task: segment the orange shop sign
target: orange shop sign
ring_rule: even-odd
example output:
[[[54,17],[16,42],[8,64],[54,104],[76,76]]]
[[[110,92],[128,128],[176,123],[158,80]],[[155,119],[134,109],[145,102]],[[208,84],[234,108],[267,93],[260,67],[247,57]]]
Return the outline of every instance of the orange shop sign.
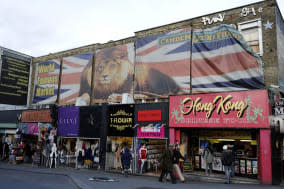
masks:
[[[47,110],[32,110],[24,111],[22,114],[22,122],[52,122],[52,118],[50,114],[50,109],[45,109]]]

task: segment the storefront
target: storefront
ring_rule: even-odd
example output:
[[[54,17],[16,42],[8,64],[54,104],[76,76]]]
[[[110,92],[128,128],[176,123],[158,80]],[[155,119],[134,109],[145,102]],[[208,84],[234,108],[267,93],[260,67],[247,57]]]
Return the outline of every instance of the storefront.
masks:
[[[174,96],[170,96],[169,103],[169,111],[170,143],[179,143],[185,148],[181,151],[191,162],[193,170],[202,170],[206,167],[202,155],[205,147],[210,143],[213,145],[214,157],[213,170],[218,173],[223,173],[223,167],[221,161],[222,146],[226,144],[230,146],[235,153],[235,173],[241,176],[259,178],[263,184],[271,184],[272,179],[270,134],[268,94],[266,90],[254,90],[248,91],[188,95]]]
[[[43,109],[41,110],[28,110],[24,111],[23,110],[21,123],[25,129],[26,125],[28,130],[28,135],[35,135],[36,132],[38,136],[38,137],[27,136],[24,138],[33,138],[32,142],[33,151],[35,152],[32,157],[34,158],[32,160],[33,164],[48,166],[49,162],[48,163],[49,155],[49,151],[50,147],[52,144],[57,142],[57,128],[52,125],[51,109]],[[15,147],[19,146],[16,143]],[[37,143],[35,137],[36,139],[37,137]],[[35,145],[33,144],[38,143]]]
[[[108,117],[107,128],[107,137],[106,160],[106,164],[105,169],[108,171],[122,171],[122,167],[121,156],[123,149],[128,148],[134,158],[134,147],[133,149],[134,143],[134,130],[133,126],[134,122],[134,105],[130,104],[125,105],[109,105],[107,113]],[[132,160],[131,166],[132,172],[134,169],[134,163]]]
[[[78,134],[79,138],[76,144],[76,151],[78,156],[77,159],[77,167],[91,168],[98,169],[103,163],[104,156],[101,152],[101,141],[105,136],[103,128],[102,130],[103,124],[103,116],[104,110],[103,106],[90,106],[86,107],[80,107],[79,120],[80,118],[79,130]],[[80,155],[80,151],[83,153]],[[81,156],[82,154],[82,160]]]
[[[60,164],[68,166],[75,167],[76,163],[75,149],[78,136],[79,124],[79,107],[67,106],[65,107],[59,107],[58,112],[58,128],[57,132],[58,136],[58,142],[57,140],[59,154]]]
[[[23,110],[8,110],[6,111],[0,111],[0,159],[8,159],[9,155],[9,148],[10,144],[14,143],[16,139],[16,131],[19,120],[20,122],[20,118],[22,111]]]
[[[155,175],[160,174],[159,163],[159,159],[161,156],[167,145],[168,133],[168,103],[152,103],[150,104],[139,104],[135,105],[135,126],[136,130],[135,151],[135,172],[140,174],[144,174]]]

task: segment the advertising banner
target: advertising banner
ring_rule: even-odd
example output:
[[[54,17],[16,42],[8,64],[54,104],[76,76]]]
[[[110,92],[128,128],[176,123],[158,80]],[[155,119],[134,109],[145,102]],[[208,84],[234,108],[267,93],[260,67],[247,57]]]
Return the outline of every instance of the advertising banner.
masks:
[[[58,127],[57,131],[59,136],[74,137],[78,136],[79,118],[79,107],[75,107],[71,106],[69,107],[59,107],[58,112]]]
[[[106,114],[103,110],[102,106],[91,106],[87,107],[80,107],[80,118],[79,133],[79,137],[94,138],[101,138],[101,128],[105,126],[102,122],[103,120],[103,116],[107,115]]]
[[[185,28],[166,33],[149,36],[142,38],[138,38],[136,41],[136,51],[135,74],[135,86],[134,91],[136,99],[143,98],[163,97],[167,99],[168,95],[189,93],[190,85],[190,56],[191,34],[191,28]]]
[[[169,103],[169,127],[190,127],[225,128],[269,128],[269,109],[268,94],[266,90],[254,90],[252,91],[230,92],[221,93],[199,94],[192,95],[170,96]]]
[[[22,122],[52,122],[52,118],[50,114],[50,109],[46,109],[44,110],[33,110],[23,111],[22,114]]]
[[[82,98],[82,100],[86,103],[84,104],[89,104],[90,100],[91,91],[91,87],[85,88],[88,83],[89,87],[91,85],[92,71],[91,73],[92,67],[92,62],[93,52],[89,52],[87,53],[79,54],[72,56],[63,58],[62,73],[60,89],[60,97],[59,104],[61,105],[72,104],[76,104],[76,98]]]
[[[134,49],[134,43],[128,43],[130,44],[121,45],[109,48],[98,50],[96,53],[95,65],[94,82],[94,99],[95,97],[94,103],[113,102],[122,102],[122,93],[127,93],[133,96],[133,90],[134,56],[135,56]]]
[[[35,89],[33,97],[33,103],[36,104],[51,104],[55,103],[56,99],[57,99],[58,85],[60,66],[60,60],[58,59],[55,59],[40,63],[39,62],[36,66],[35,88]]]
[[[155,124],[149,124],[147,125],[139,125],[137,128],[137,137],[150,138],[164,138],[165,136],[165,125],[157,124],[153,125]]]
[[[3,55],[1,56],[2,64],[1,70],[0,91],[0,104],[19,105],[26,105],[27,103],[28,89],[31,58],[26,57],[15,54],[6,50],[3,50]]]
[[[192,93],[207,92],[214,92],[237,91],[252,89],[264,89],[264,78],[262,70],[262,65],[260,57],[248,46],[240,32],[229,25],[222,25],[203,30],[195,30],[193,34],[192,63]]]
[[[34,135],[38,135],[39,132],[38,127],[38,123],[27,123],[28,127],[28,134]]]
[[[108,136],[122,136],[133,137],[134,133],[134,127],[133,129],[134,119],[134,105],[112,105],[108,106]]]

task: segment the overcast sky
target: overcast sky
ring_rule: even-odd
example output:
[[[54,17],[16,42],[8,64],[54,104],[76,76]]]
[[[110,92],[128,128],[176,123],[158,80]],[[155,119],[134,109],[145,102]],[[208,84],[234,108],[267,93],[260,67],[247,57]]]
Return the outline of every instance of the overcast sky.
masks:
[[[160,0],[62,0],[0,0],[0,46],[24,53],[35,57],[96,43],[105,43],[111,40],[117,40],[129,37],[134,36],[134,32],[188,19],[256,2],[261,0]],[[284,14],[284,0],[277,0],[278,4],[283,16]]]

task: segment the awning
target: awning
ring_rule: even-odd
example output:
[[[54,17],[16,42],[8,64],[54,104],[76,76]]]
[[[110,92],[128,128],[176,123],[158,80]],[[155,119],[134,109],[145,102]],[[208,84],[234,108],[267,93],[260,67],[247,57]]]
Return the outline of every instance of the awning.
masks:
[[[16,129],[17,128],[17,124],[15,123],[0,123],[0,129]]]

